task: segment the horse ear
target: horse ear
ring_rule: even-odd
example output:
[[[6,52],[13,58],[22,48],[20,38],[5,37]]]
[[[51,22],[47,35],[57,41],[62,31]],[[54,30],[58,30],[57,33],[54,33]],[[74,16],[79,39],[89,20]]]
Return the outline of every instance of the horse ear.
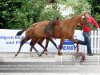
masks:
[[[85,18],[85,16],[82,16],[82,18]]]

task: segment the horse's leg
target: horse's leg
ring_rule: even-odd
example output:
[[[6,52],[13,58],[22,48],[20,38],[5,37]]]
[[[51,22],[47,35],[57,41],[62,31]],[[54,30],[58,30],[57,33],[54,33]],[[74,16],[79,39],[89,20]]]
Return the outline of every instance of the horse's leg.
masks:
[[[40,55],[41,57],[42,53],[43,55],[46,50],[48,46],[49,41],[50,40],[46,39],[46,44],[45,48],[41,54]]]
[[[48,54],[47,51],[47,45],[45,48],[42,44],[43,40],[44,42],[44,37],[42,40],[41,38],[38,42],[38,43],[44,50],[43,54],[45,51],[46,56]]]
[[[37,42],[39,39],[37,38],[36,38],[32,39],[32,41],[30,43],[31,47],[30,50],[30,54],[32,57],[31,53],[32,55],[32,49],[33,47],[36,52],[38,56],[40,56],[38,52],[38,51],[34,46]]]
[[[76,41],[73,37],[69,39],[74,42],[75,44],[76,42],[77,48],[77,53],[79,51],[79,47],[77,39]]]
[[[30,49],[30,54],[33,58],[32,52],[33,46],[29,45],[31,46]]]
[[[59,53],[59,50],[55,42],[54,42],[52,38],[48,39],[51,41],[58,51]]]
[[[18,55],[20,51],[22,46],[24,46],[22,45],[30,39],[27,38],[23,38],[21,41],[21,43],[18,51],[16,52],[15,57]]]
[[[33,46],[34,49],[39,57],[40,57],[40,55],[37,49]]]
[[[63,43],[65,39],[65,37],[62,37],[60,41],[59,51],[58,50],[58,55],[61,55],[62,53],[60,51],[62,48]]]
[[[32,53],[32,51],[33,47],[36,52],[39,57],[41,55],[39,54],[37,49],[33,46],[31,46],[30,51],[30,55],[33,56]]]

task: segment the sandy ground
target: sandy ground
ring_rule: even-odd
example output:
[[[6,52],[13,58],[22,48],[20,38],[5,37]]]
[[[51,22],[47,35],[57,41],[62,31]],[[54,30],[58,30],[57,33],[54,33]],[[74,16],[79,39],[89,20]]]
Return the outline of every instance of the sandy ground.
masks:
[[[29,53],[20,53],[17,57],[13,56],[16,54],[14,53],[0,53],[0,61],[1,65],[0,66],[1,70],[0,75],[19,75],[24,73],[24,75],[64,75],[66,74],[71,75],[75,75],[73,74],[78,75],[100,75],[100,61],[99,61],[100,59],[98,55],[90,56],[86,56],[86,60],[80,64],[76,64],[76,63],[74,60],[73,62],[72,55],[69,55],[63,54],[63,56],[59,56],[55,53],[46,55],[41,56],[43,57],[38,57],[37,54],[33,53],[33,57],[32,55],[31,57]],[[29,64],[27,65],[29,69],[26,73],[25,70],[21,72],[20,71],[16,72],[14,69],[14,71],[10,70],[12,71],[9,71],[12,67],[11,68],[12,64],[13,66],[16,65],[18,66],[14,67],[13,68],[16,69],[20,67],[18,65],[21,64],[22,61],[22,65]],[[53,69],[56,71],[50,71],[46,70],[40,71],[43,67],[44,69],[43,65],[46,65],[45,68]],[[2,69],[3,69],[5,68],[1,66],[3,65],[3,66],[7,65],[9,64],[11,65],[10,67],[8,66],[6,66],[6,68],[10,69],[3,72],[2,73]],[[35,66],[38,65],[39,65],[39,69],[38,69],[39,71],[36,70],[28,71],[31,70],[32,67],[33,69],[35,64]],[[41,63],[36,63],[39,62]],[[31,69],[30,67],[31,64]],[[41,66],[42,64],[42,68]],[[21,68],[23,68],[22,66]],[[16,63],[17,62],[19,63]],[[53,65],[55,66],[52,66]],[[62,69],[64,70],[61,70]]]

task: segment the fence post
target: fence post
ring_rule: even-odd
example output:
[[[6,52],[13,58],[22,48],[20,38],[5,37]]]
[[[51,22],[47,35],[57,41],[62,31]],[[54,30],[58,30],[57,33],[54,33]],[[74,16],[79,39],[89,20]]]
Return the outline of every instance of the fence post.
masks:
[[[63,56],[59,56],[61,57],[61,66],[63,62]]]
[[[93,45],[94,45],[93,42],[93,29],[91,32],[91,48],[93,51],[94,54]]]

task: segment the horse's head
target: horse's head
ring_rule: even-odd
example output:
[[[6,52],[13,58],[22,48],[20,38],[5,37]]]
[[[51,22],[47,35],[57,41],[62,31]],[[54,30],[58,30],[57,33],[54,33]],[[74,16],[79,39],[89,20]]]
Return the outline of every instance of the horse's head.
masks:
[[[59,25],[59,21],[58,16],[57,18],[49,22],[48,26],[46,27],[53,29],[51,28],[55,28],[54,27]]]
[[[59,18],[57,17],[54,21],[54,25],[57,26],[59,25]]]
[[[79,19],[80,23],[83,23],[81,24],[85,25],[89,27],[91,26],[91,23],[87,21],[87,18],[83,15],[81,15],[80,17],[80,21]]]

